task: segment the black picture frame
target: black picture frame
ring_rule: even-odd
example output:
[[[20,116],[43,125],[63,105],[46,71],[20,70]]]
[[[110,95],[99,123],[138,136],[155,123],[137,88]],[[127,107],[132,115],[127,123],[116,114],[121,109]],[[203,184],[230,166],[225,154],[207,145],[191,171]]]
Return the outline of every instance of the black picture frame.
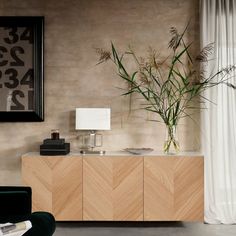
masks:
[[[0,29],[4,33],[0,34],[0,103],[2,102],[2,107],[0,111],[0,122],[37,122],[44,121],[44,45],[44,16],[0,16]],[[21,79],[16,76],[14,77],[19,81],[14,84],[15,81],[9,76],[13,76],[18,73],[17,70],[25,70],[29,74],[21,75]],[[33,65],[26,68],[22,65],[29,64],[28,62],[25,63],[20,57],[26,57],[28,52],[31,58],[27,60]],[[3,95],[3,93],[12,95],[10,97],[11,105],[7,107],[10,108],[4,110],[3,107],[7,105],[9,96]],[[24,102],[27,104],[28,109],[25,109],[26,106],[22,105],[17,99],[26,99],[27,96],[27,101]],[[18,86],[31,88],[32,90],[22,91],[14,85]],[[26,45],[25,47],[17,45],[21,40],[25,40],[22,44]],[[9,37],[4,36],[6,29]],[[27,40],[32,45],[26,46]],[[9,92],[10,89],[5,87],[15,88]],[[1,96],[1,90],[5,89]],[[13,55],[13,62],[10,61]],[[11,68],[13,64],[16,67]],[[16,104],[20,104],[17,108]],[[20,62],[17,65],[17,60]],[[11,53],[13,48],[13,54]],[[15,100],[13,102],[13,96]],[[9,81],[6,82],[7,78]]]

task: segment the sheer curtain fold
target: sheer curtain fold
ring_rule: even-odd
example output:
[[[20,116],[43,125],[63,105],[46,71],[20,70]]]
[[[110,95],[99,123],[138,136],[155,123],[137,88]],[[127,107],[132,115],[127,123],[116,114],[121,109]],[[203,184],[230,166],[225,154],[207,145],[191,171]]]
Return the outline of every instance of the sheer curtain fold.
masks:
[[[202,111],[202,150],[205,156],[205,221],[208,223],[216,223],[231,224],[236,223],[236,91],[224,85],[221,85],[210,89],[205,92],[204,96],[212,102],[205,102],[206,109]],[[207,76],[221,69],[229,66],[236,65],[236,0],[201,0],[200,4],[201,20],[201,46],[202,48],[210,43],[214,43],[215,47],[215,51],[211,61],[207,63],[205,72]],[[235,73],[232,73],[228,79],[229,82],[236,84]]]

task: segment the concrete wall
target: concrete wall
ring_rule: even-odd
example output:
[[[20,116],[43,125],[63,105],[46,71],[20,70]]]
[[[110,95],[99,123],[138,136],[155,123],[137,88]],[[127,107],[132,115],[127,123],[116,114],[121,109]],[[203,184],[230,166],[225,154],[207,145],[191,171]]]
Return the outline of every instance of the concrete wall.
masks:
[[[162,150],[165,133],[163,124],[145,121],[151,115],[138,111],[133,112],[128,116],[128,99],[120,96],[121,91],[115,88],[123,86],[122,82],[115,74],[115,70],[110,64],[95,66],[98,58],[93,49],[97,47],[109,48],[110,41],[114,42],[120,50],[131,44],[141,55],[147,52],[148,46],[152,46],[165,55],[169,36],[169,28],[174,25],[181,30],[185,27],[186,23],[191,19],[190,33],[188,35],[189,39],[196,42],[196,51],[198,48],[199,22],[198,9],[198,0],[70,0],[0,0],[0,16],[31,15],[45,15],[45,122],[39,123],[0,123],[0,185],[8,185],[20,184],[20,157],[23,153],[39,150],[39,145],[44,138],[49,137],[51,129],[59,128],[61,135],[71,142],[72,151],[78,150],[78,133],[74,128],[74,111],[76,107],[112,107],[112,130],[104,132],[104,150],[120,150],[127,147],[151,147],[157,150]],[[183,120],[179,127],[179,137],[182,150],[199,150],[199,115],[195,114],[196,124],[190,120]]]

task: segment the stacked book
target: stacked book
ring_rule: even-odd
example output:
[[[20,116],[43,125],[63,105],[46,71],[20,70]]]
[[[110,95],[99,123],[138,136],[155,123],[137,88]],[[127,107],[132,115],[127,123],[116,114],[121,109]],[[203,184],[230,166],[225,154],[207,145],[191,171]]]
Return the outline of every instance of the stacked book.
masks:
[[[66,139],[45,139],[42,145],[40,145],[40,155],[65,155],[69,153],[70,151],[70,143],[66,143],[65,140]]]
[[[32,225],[30,221],[24,221],[22,222],[14,223],[10,223],[0,224],[0,236],[21,236],[25,234],[31,227],[32,229]]]

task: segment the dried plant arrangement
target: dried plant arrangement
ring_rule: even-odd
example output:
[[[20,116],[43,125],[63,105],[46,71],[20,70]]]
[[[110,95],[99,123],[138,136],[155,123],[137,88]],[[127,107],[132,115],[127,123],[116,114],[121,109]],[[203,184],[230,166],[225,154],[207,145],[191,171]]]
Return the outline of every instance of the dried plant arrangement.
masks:
[[[179,144],[175,136],[176,128],[182,117],[192,117],[188,110],[199,109],[199,104],[193,103],[194,99],[198,98],[198,103],[202,102],[206,99],[203,95],[204,91],[220,84],[223,84],[234,89],[236,88],[232,83],[229,83],[230,74],[236,69],[235,65],[224,68],[206,77],[205,69],[210,57],[214,51],[214,43],[209,44],[200,51],[198,55],[193,56],[191,52],[192,43],[186,43],[185,35],[188,29],[188,25],[180,34],[175,27],[171,27],[170,32],[171,38],[168,44],[169,56],[163,59],[155,50],[150,49],[147,58],[142,58],[138,57],[133,49],[129,48],[123,53],[119,53],[113,43],[111,43],[111,50],[106,50],[99,48],[95,50],[99,55],[98,64],[111,61],[115,67],[118,76],[128,84],[127,89],[122,95],[126,96],[135,93],[139,95],[144,100],[140,108],[157,114],[156,118],[151,121],[163,122],[166,126],[167,132],[167,139],[164,144],[164,153],[170,153],[171,147],[177,152],[179,151]],[[130,59],[136,66],[133,71],[128,71],[128,65]]]

